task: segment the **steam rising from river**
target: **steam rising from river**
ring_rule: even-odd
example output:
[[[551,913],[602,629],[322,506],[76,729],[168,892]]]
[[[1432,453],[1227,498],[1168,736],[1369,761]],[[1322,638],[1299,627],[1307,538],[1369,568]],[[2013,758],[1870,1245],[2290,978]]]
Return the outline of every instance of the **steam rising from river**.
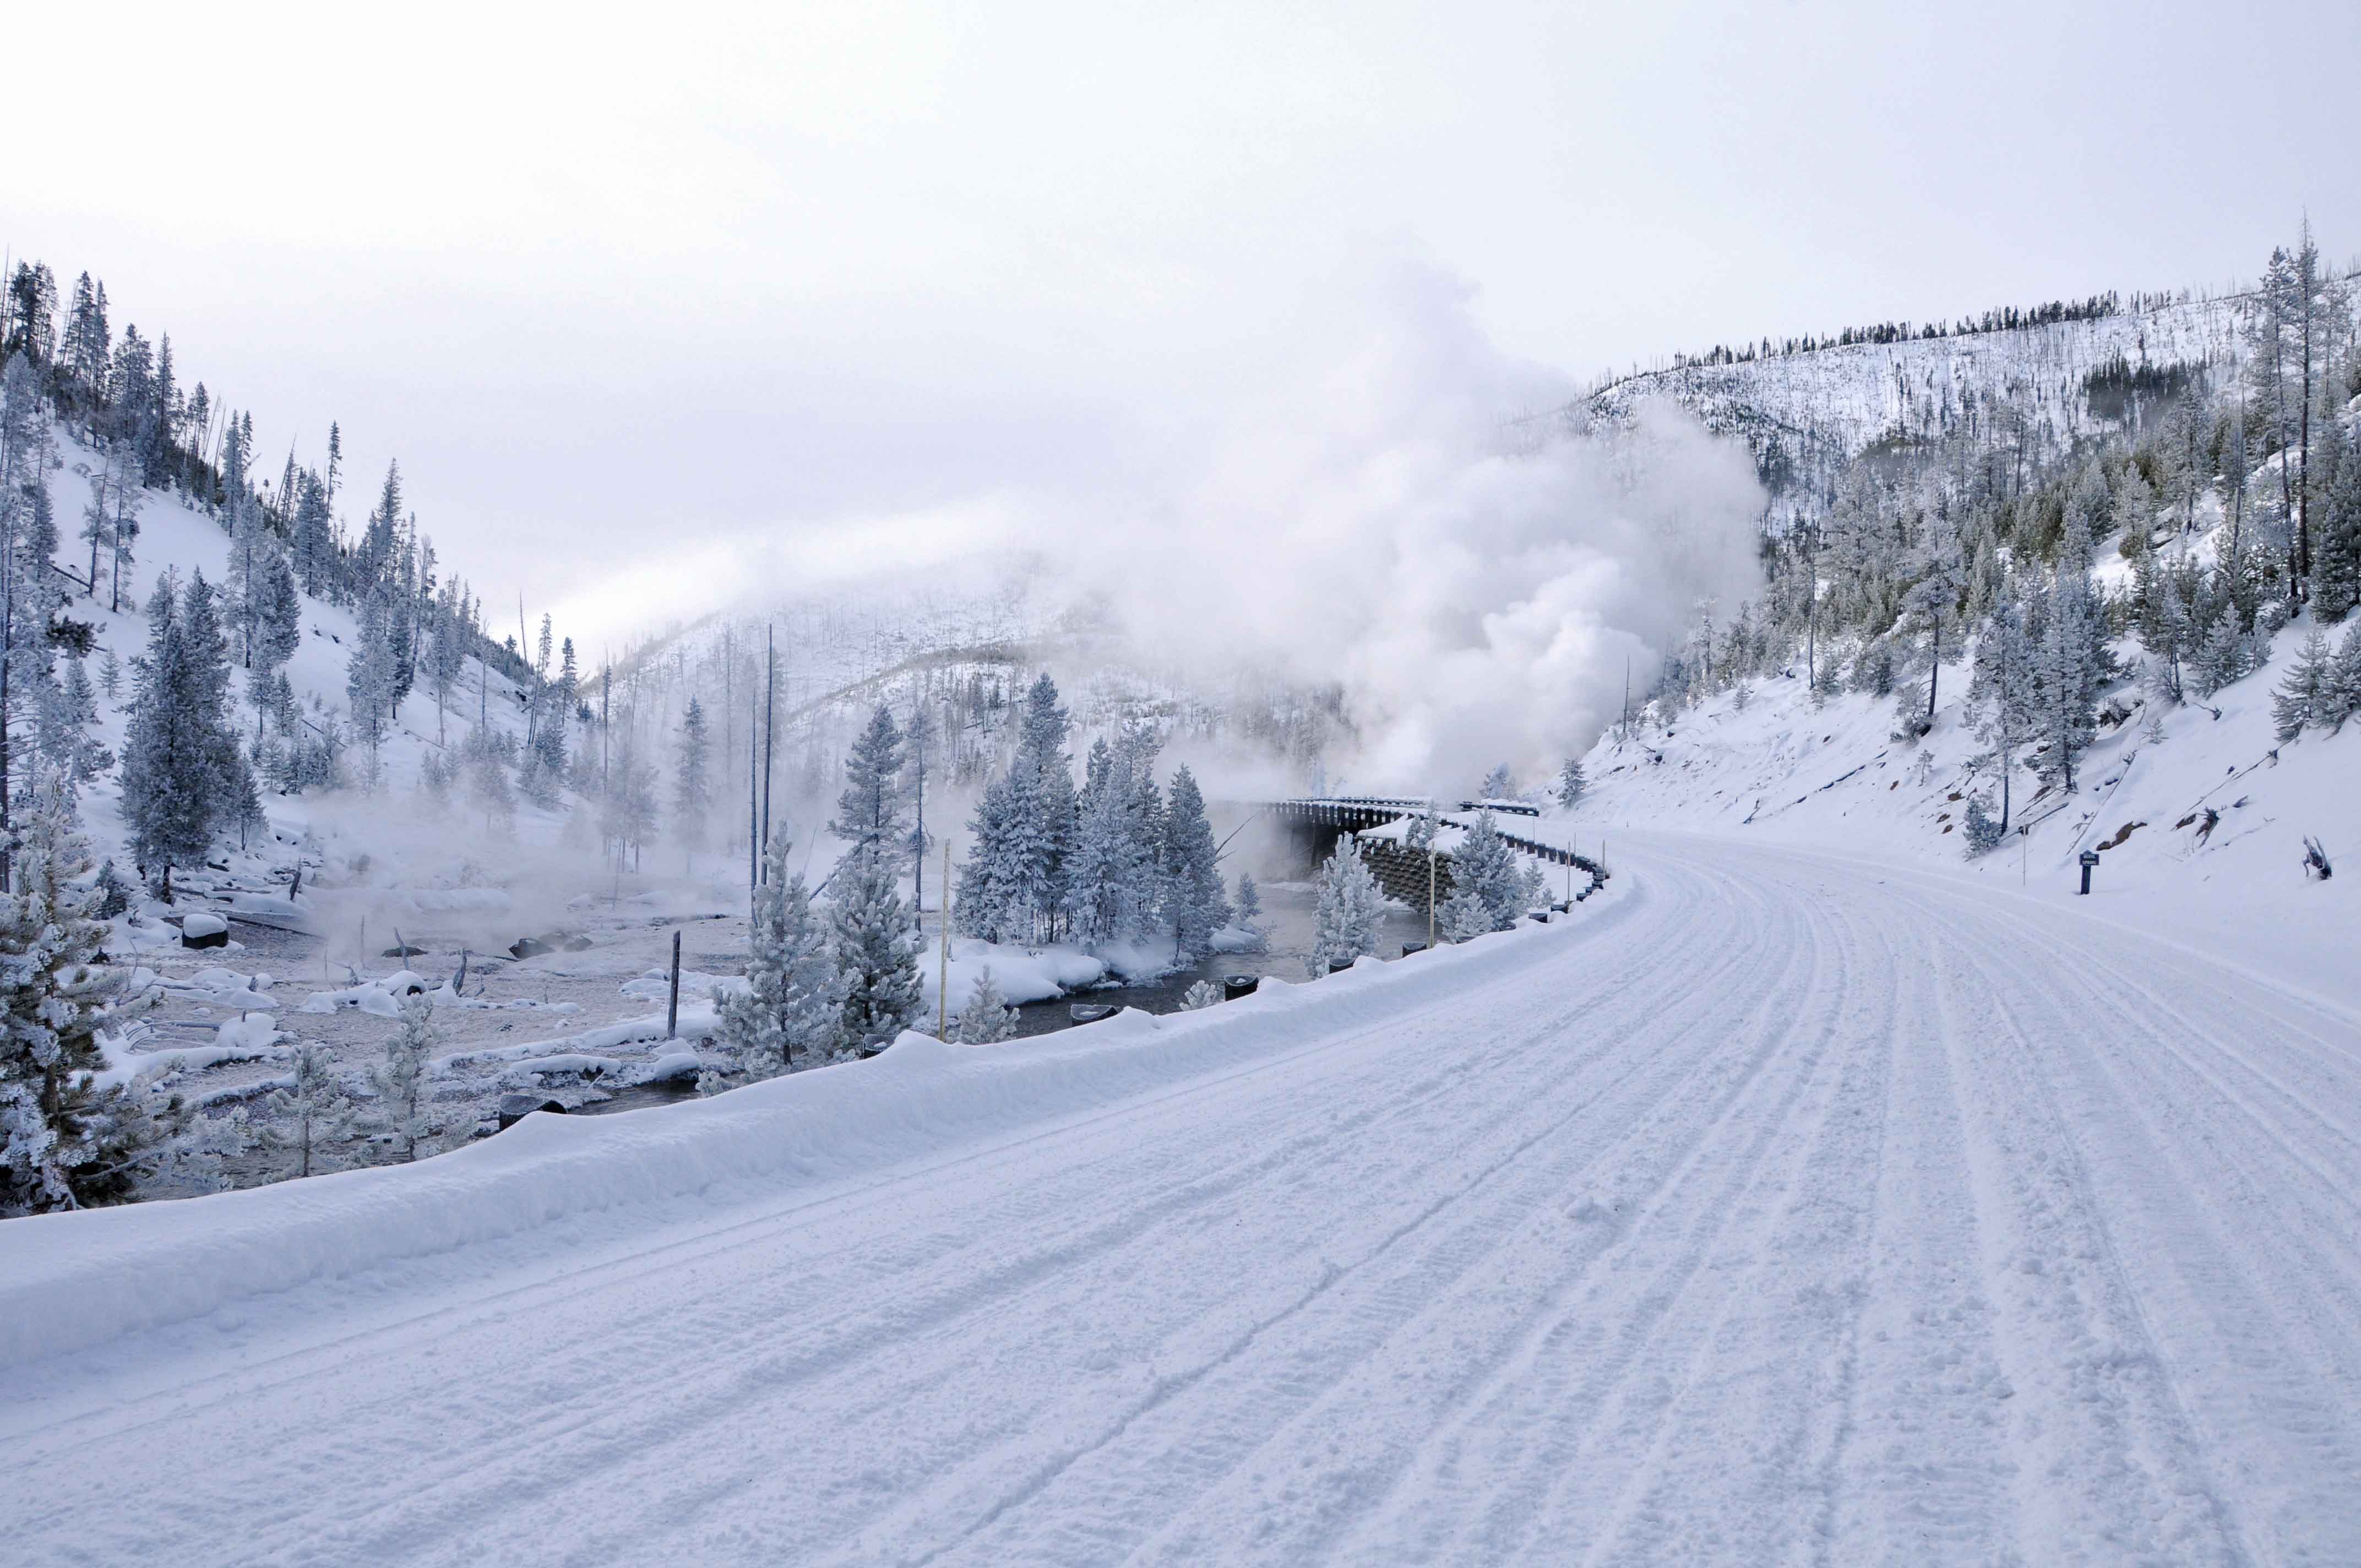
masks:
[[[1087,589],[1109,608],[1144,655],[1213,674],[1247,663],[1308,684],[1339,683],[1360,751],[1329,761],[1331,779],[1356,788],[1464,790],[1501,761],[1532,783],[1617,717],[1627,674],[1642,689],[1703,597],[1729,609],[1761,588],[1756,534],[1764,499],[1747,452],[1670,406],[1648,409],[1614,436],[1570,438],[1549,412],[1575,398],[1570,383],[1499,355],[1469,319],[1460,290],[1429,272],[1395,273],[1329,313],[1210,430],[1201,476],[1153,515],[1111,528],[1094,520],[1068,550]]]

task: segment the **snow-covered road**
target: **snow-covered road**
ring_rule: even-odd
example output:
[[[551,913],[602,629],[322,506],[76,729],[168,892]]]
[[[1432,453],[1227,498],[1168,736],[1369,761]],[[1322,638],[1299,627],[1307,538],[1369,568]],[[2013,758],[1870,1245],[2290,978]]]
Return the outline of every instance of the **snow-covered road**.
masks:
[[[1616,840],[1622,905],[1376,1025],[1302,1010],[1301,1041],[1131,1098],[829,1187],[788,1182],[701,1211],[559,1225],[123,1337],[46,1370],[0,1370],[0,1559],[12,1563],[2361,1563],[2361,1021],[2093,919],[1945,878],[1777,850],[1636,835]]]

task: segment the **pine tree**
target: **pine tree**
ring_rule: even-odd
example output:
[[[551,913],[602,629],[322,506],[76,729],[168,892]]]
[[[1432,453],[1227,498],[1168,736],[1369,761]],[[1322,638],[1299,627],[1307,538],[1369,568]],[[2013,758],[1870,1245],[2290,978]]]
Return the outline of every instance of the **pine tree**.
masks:
[[[369,783],[373,787],[378,776],[378,760],[394,712],[394,650],[389,635],[390,613],[381,595],[370,591],[358,599],[358,624],[354,644],[347,656],[346,696],[357,739],[369,750]]]
[[[1940,670],[1946,649],[1944,635],[1952,626],[1961,591],[1958,540],[1946,514],[1939,512],[1928,520],[1911,564],[1917,577],[1901,599],[1904,629],[1924,632],[1925,641],[1910,643],[1912,669],[1924,669],[1926,679],[1923,694],[1914,682],[1902,687],[1897,697],[1902,735],[1915,740],[1930,730],[1938,700]],[[2078,491],[2078,501],[2092,504]]]
[[[2361,622],[2347,629],[2330,671],[2325,692],[2325,706],[2319,721],[2337,729],[2361,710]]]
[[[846,784],[828,829],[849,845],[839,867],[859,861],[873,861],[890,879],[907,851],[909,830],[900,777],[903,762],[903,739],[889,708],[881,703],[851,749],[845,764]]]
[[[1565,760],[1556,786],[1556,797],[1562,808],[1570,809],[1574,807],[1587,787],[1579,758],[1570,756]]]
[[[691,696],[684,712],[676,769],[674,806],[674,829],[684,850],[685,869],[693,872],[693,854],[705,845],[711,789],[709,778],[709,739],[703,709],[697,697]]]
[[[2106,627],[2090,579],[2091,545],[2088,532],[2071,511],[2059,555],[2056,582],[2044,609],[2034,669],[2038,735],[2048,743],[2038,754],[2037,772],[2070,794],[2076,789],[2074,768],[2096,734],[2095,703],[2113,664],[2106,647]]]
[[[1261,914],[1258,889],[1250,873],[1241,870],[1237,880],[1235,905],[1235,918],[1242,926],[1251,929]]]
[[[1232,915],[1216,861],[1216,849],[1201,791],[1191,771],[1184,764],[1174,772],[1170,796],[1164,817],[1164,861],[1167,916],[1174,930],[1176,960],[1205,950],[1213,933],[1227,924]]]
[[[437,605],[428,661],[428,689],[436,705],[438,742],[445,742],[447,711],[463,672],[467,651],[467,628],[458,610],[456,585],[449,585]]]
[[[2023,609],[2013,595],[2004,594],[1977,643],[1968,698],[1970,711],[1976,716],[1979,738],[1994,751],[2002,788],[2002,809],[1995,831],[2005,832],[2011,813],[2011,783],[2016,749],[2033,740],[2039,693],[2037,676],[2037,651],[2028,631]]]
[[[41,716],[39,750],[46,763],[61,773],[70,791],[75,791],[114,764],[113,755],[94,738],[99,718],[96,697],[82,659],[71,658],[64,660],[65,677],[52,685],[47,711]]]
[[[813,910],[802,874],[788,870],[789,836],[781,828],[765,850],[766,873],[755,892],[749,939],[747,989],[723,996],[719,1006],[720,1036],[752,1078],[773,1077],[823,1059],[834,1043],[842,1015],[843,996],[827,935]]]
[[[1499,835],[1491,812],[1478,812],[1458,848],[1451,852],[1451,874],[1455,897],[1462,893],[1476,899],[1489,916],[1491,929],[1510,929],[1527,905],[1514,851]]]
[[[957,925],[961,933],[991,941],[1053,938],[1070,910],[1068,858],[1079,830],[1079,806],[1065,747],[1070,723],[1052,680],[1045,673],[1030,687],[1020,719],[1017,751],[1005,773],[989,783],[970,822],[971,851],[960,877]]]
[[[484,812],[487,831],[513,823],[515,802],[504,757],[496,740],[481,726],[470,731],[460,746],[470,796]]]
[[[1436,917],[1440,931],[1444,939],[1456,944],[1497,929],[1494,916],[1481,899],[1467,892],[1456,892],[1437,909]]]
[[[130,1136],[126,1091],[94,1092],[84,1076],[104,1066],[96,1036],[105,1005],[117,988],[115,974],[100,967],[107,928],[92,916],[101,891],[78,885],[89,869],[88,847],[73,828],[71,805],[62,779],[49,773],[28,792],[11,893],[0,894],[0,1214],[70,1208],[122,1195],[128,1183],[119,1167]]]
[[[2288,675],[2275,690],[2271,707],[2275,737],[2283,744],[2296,740],[2307,726],[2322,722],[2334,707],[2334,666],[2324,635],[2316,627],[2306,635]]]
[[[1094,743],[1087,762],[1076,824],[1064,861],[1064,912],[1071,936],[1086,944],[1124,938],[1135,934],[1142,921],[1139,896],[1148,871],[1134,835],[1131,809],[1132,788],[1111,748],[1103,740]]]
[[[325,1142],[348,1136],[356,1109],[338,1080],[326,1048],[307,1041],[296,1046],[291,1084],[272,1091],[268,1102],[278,1124],[264,1130],[267,1138],[296,1153],[296,1178],[312,1176],[316,1150]]]
[[[1008,773],[989,781],[969,822],[970,850],[960,870],[953,916],[955,927],[961,934],[996,943],[1009,938],[1016,932],[1018,876],[1015,858],[1013,782]]]
[[[1383,894],[1362,857],[1357,840],[1349,833],[1339,836],[1331,856],[1323,865],[1315,909],[1315,933],[1311,959],[1323,973],[1328,964],[1348,964],[1360,956],[1375,952],[1383,913]]]
[[[918,1016],[922,1007],[914,923],[907,907],[899,897],[885,850],[876,853],[850,855],[834,874],[835,895],[830,916],[830,943],[842,992],[837,1047],[844,1055],[867,1056],[885,1047]]]
[[[2319,511],[2312,590],[2312,611],[2322,625],[2340,622],[2361,600],[2361,453],[2353,450],[2344,437],[2340,422],[2333,416],[2323,421],[2320,460],[2324,492]]]
[[[2248,645],[2238,626],[2235,606],[2224,601],[2208,627],[2190,670],[2191,682],[2201,696],[2208,696],[2247,674]]]
[[[292,531],[293,566],[305,592],[319,598],[326,598],[334,585],[337,550],[327,488],[318,475],[306,471],[300,477]]]
[[[260,809],[250,769],[228,723],[228,652],[214,612],[212,590],[200,572],[180,594],[168,573],[150,598],[151,633],[147,654],[136,664],[136,686],[124,755],[123,810],[140,864],[169,887],[170,867],[200,861],[217,831],[249,821]]]
[[[1488,801],[1508,799],[1511,794],[1512,782],[1510,769],[1506,762],[1495,766],[1483,779],[1479,790],[1481,798]]]
[[[1008,803],[1008,852],[1012,908],[1038,938],[1055,936],[1058,914],[1064,903],[1065,858],[1076,829],[1078,811],[1070,756],[1065,748],[1071,722],[1054,683],[1046,673],[1037,678],[1027,697],[1016,756],[1011,766],[1011,789]]]
[[[434,1022],[433,1003],[424,996],[414,996],[401,1004],[399,1031],[387,1044],[384,1060],[370,1067],[368,1076],[379,1095],[374,1124],[391,1135],[395,1149],[403,1162],[415,1161],[419,1143],[434,1131],[424,1101],[429,1055],[440,1037]]]
[[[1011,1037],[1019,1014],[1007,1004],[988,964],[980,970],[967,1003],[955,1021],[953,1036],[959,1043],[973,1045],[1002,1043]]]

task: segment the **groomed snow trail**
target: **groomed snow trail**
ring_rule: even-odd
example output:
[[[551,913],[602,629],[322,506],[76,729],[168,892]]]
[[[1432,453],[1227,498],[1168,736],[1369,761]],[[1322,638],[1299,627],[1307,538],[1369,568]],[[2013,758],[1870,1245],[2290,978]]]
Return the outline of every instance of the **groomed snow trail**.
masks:
[[[2361,1022],[2106,924],[1950,880],[1789,852],[1637,834],[1616,842],[1627,904],[1377,1027],[1304,1021],[1300,1047],[857,1182],[730,1196],[728,1210],[517,1238],[112,1341],[61,1369],[0,1369],[0,1560],[38,1563],[2355,1563],[2361,1549]]]

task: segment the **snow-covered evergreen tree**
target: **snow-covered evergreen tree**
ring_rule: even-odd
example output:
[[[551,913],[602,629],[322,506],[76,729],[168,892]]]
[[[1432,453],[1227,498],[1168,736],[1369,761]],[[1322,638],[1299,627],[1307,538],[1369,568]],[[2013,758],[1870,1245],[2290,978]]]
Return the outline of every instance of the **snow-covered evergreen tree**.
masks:
[[[2044,603],[2035,667],[2038,737],[2048,743],[2036,756],[2038,773],[2070,794],[2076,789],[2075,767],[2096,734],[2096,701],[2112,668],[2104,619],[2089,576],[2090,545],[2070,509],[2067,534],[2059,551],[2056,584]]]
[[[1578,801],[1587,787],[1579,758],[1569,756],[1565,760],[1556,785],[1555,793],[1558,803],[1562,808],[1571,809]]]
[[[954,914],[954,927],[964,935],[997,943],[1018,934],[1017,899],[1020,879],[1016,852],[1014,783],[1009,773],[989,780],[969,821],[970,850],[960,870]]]
[[[383,1059],[368,1068],[368,1077],[378,1094],[373,1124],[391,1135],[393,1148],[402,1161],[414,1161],[420,1142],[434,1131],[425,1101],[429,1055],[441,1037],[434,1021],[434,1004],[424,996],[414,996],[401,1004],[398,1032],[388,1041]]]
[[[996,1044],[1010,1038],[1019,1014],[1008,1005],[988,964],[980,970],[967,1003],[955,1021],[953,1037],[961,1044]]]
[[[674,831],[683,849],[686,867],[693,872],[694,854],[704,847],[708,833],[707,820],[710,804],[709,736],[702,705],[692,696],[684,710],[676,764],[674,801]]]
[[[1242,926],[1253,929],[1261,914],[1258,887],[1249,872],[1241,870],[1237,880],[1235,905],[1235,918]]]
[[[1065,745],[1071,724],[1053,681],[1044,673],[1029,689],[1020,720],[1017,751],[1006,772],[988,784],[970,823],[971,850],[961,874],[958,899],[959,929],[993,941],[1047,938],[1057,934],[1070,910],[1067,860],[1078,829],[1078,802]]]
[[[1357,839],[1350,833],[1340,835],[1329,860],[1323,866],[1315,910],[1315,931],[1311,959],[1323,973],[1327,963],[1350,963],[1359,956],[1376,952],[1383,911],[1383,894],[1362,856]]]
[[[2338,418],[2324,420],[2320,464],[2327,475],[2319,513],[2312,587],[2311,611],[2323,625],[2338,623],[2361,602],[2361,451],[2345,439]]]
[[[1458,848],[1451,853],[1451,875],[1455,896],[1472,896],[1486,911],[1491,922],[1489,929],[1510,929],[1528,905],[1515,851],[1499,834],[1493,815],[1488,811],[1478,812]]]
[[[1976,719],[1978,738],[1992,748],[2001,784],[2001,812],[1996,830],[2004,832],[2010,822],[2012,773],[2017,748],[2029,742],[2035,734],[2038,693],[2037,676],[2037,651],[2029,636],[2021,605],[2014,596],[2004,593],[1976,646],[1968,699],[1969,711]]]
[[[1216,861],[1216,848],[1201,791],[1190,769],[1183,765],[1175,770],[1164,817],[1163,879],[1166,891],[1166,917],[1174,929],[1176,959],[1205,951],[1213,933],[1228,923],[1232,913]]]
[[[885,1047],[919,1015],[923,1005],[916,952],[916,931],[909,909],[898,894],[889,861],[890,848],[881,848],[878,853],[849,855],[834,874],[829,924],[830,944],[842,996],[837,1043],[840,1053],[865,1057]]]
[[[2240,630],[2235,607],[2225,600],[2209,624],[2189,670],[2191,683],[2201,696],[2208,696],[2248,674],[2249,643]]]
[[[1505,762],[1493,768],[1484,778],[1479,787],[1480,798],[1487,800],[1504,800],[1510,798],[1512,787],[1512,776],[1509,765]]]
[[[2361,712],[2361,622],[2347,629],[2333,663],[2326,685],[2325,704],[2320,721],[2336,729]]]
[[[169,572],[150,597],[150,639],[146,655],[135,663],[136,683],[123,765],[123,811],[139,864],[166,887],[171,867],[198,862],[218,832],[253,819],[261,808],[252,773],[229,723],[227,645],[215,615],[212,590],[200,572],[179,592]]]
[[[311,1041],[296,1046],[291,1084],[272,1091],[269,1102],[274,1120],[263,1129],[263,1135],[294,1154],[294,1177],[306,1178],[313,1174],[315,1157],[324,1144],[347,1136],[356,1113],[354,1103],[345,1091],[325,1047]]]
[[[1148,911],[1141,897],[1150,878],[1150,866],[1134,831],[1133,784],[1110,746],[1103,740],[1094,743],[1087,762],[1075,828],[1063,861],[1064,912],[1070,935],[1085,944],[1129,938],[1143,930]]]
[[[908,848],[909,824],[900,777],[903,765],[903,736],[889,708],[881,703],[853,745],[845,763],[846,782],[829,829],[849,846],[839,862],[840,870],[857,861],[873,861],[890,879],[899,869]]]
[[[129,1184],[122,1164],[136,1134],[126,1091],[93,1091],[86,1076],[104,1066],[97,1037],[104,1006],[116,991],[116,976],[100,966],[107,928],[93,916],[101,890],[78,885],[89,870],[88,848],[74,829],[71,802],[63,780],[51,772],[38,779],[24,802],[12,891],[0,894],[0,1214],[70,1208],[122,1196]]]
[[[2315,626],[2303,639],[2293,664],[2274,693],[2271,710],[2275,738],[2283,744],[2296,740],[2306,727],[2324,722],[2335,707],[2335,667],[2324,634]]]
[[[755,891],[750,928],[747,989],[722,996],[719,1007],[720,1036],[752,1078],[771,1077],[823,1061],[836,1041],[844,1000],[827,932],[815,913],[802,874],[788,868],[790,836],[781,828],[765,849],[764,876]]]
[[[1481,899],[1468,892],[1455,892],[1437,909],[1436,917],[1440,934],[1446,940],[1455,944],[1498,929],[1495,917]]]

